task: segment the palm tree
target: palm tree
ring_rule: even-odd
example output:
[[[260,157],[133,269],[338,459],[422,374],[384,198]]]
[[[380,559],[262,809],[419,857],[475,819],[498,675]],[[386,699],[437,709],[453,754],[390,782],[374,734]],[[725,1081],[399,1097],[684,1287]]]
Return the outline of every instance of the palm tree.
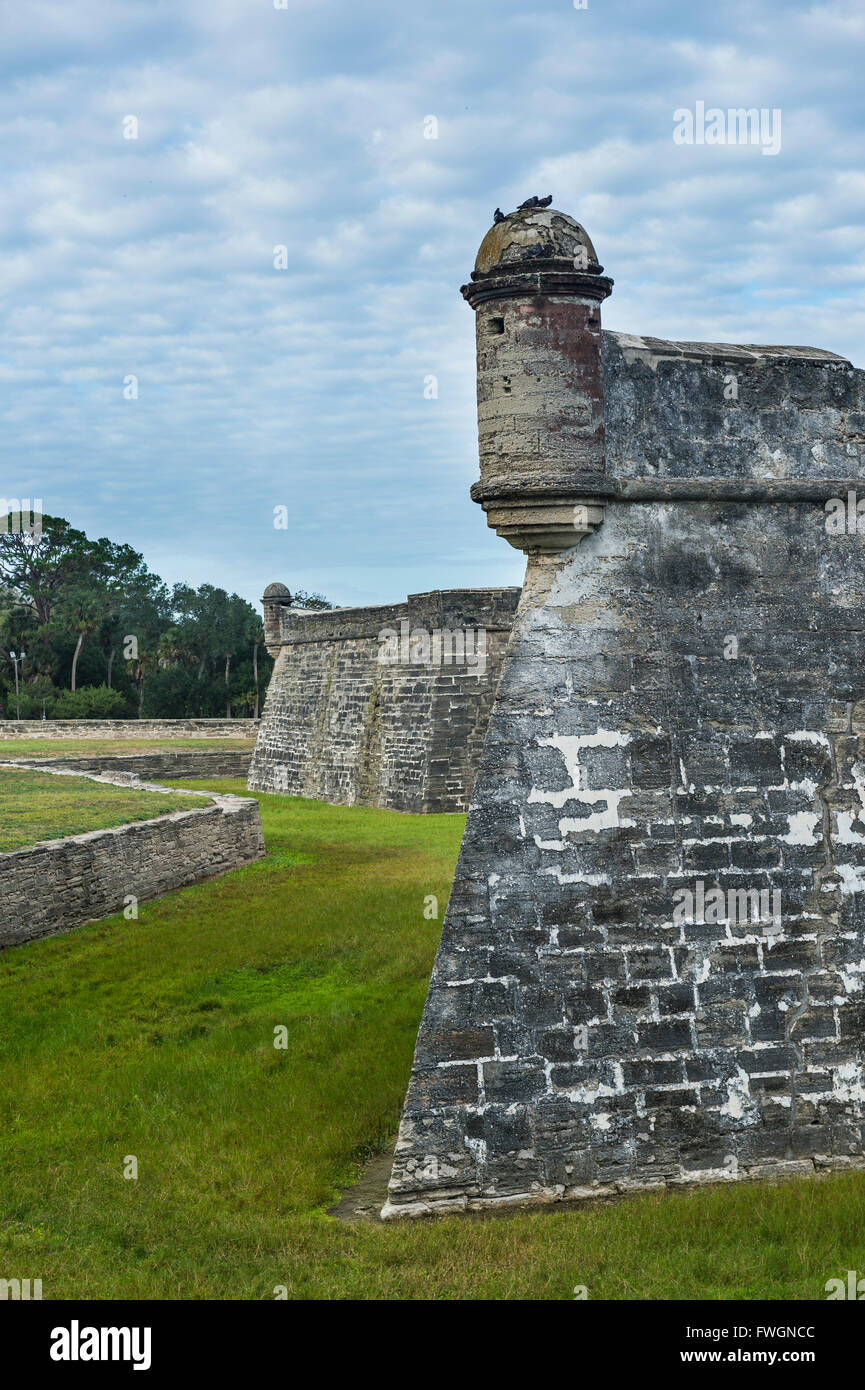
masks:
[[[76,691],[77,668],[79,659],[86,637],[96,631],[103,618],[103,605],[98,596],[91,590],[78,585],[69,595],[63,604],[62,617],[68,627],[78,635],[72,661],[70,690]]]

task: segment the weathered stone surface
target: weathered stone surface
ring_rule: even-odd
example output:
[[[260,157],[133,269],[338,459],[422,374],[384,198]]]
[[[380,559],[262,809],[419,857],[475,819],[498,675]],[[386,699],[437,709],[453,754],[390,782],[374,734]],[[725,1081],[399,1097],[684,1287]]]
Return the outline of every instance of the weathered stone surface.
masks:
[[[93,719],[0,720],[0,739],[73,739],[122,739],[143,740],[200,738],[250,738],[256,735],[259,725],[259,720],[247,719],[190,718],[184,719],[101,720]]]
[[[606,453],[600,483],[571,474],[567,496],[603,493],[605,520],[566,553],[529,552],[526,580],[496,696],[424,1014],[394,1162],[385,1217],[591,1196],[661,1185],[790,1175],[865,1163],[865,739],[860,721],[865,687],[865,579],[860,536],[828,533],[824,506],[839,480],[865,486],[864,373],[817,351],[661,343],[604,334]],[[699,883],[721,909],[682,911],[683,889],[696,896]],[[777,915],[748,912],[763,891]],[[724,400],[731,370],[738,373],[738,401]],[[561,485],[562,459],[550,456],[550,477]],[[523,475],[525,496],[539,485],[536,471]]]
[[[87,773],[126,773],[146,781],[188,779],[247,778],[252,757],[252,749],[228,749],[222,750],[186,750],[122,754],[109,754],[52,758],[51,766]],[[9,761],[16,766],[42,766],[44,761],[37,758],[21,759],[17,758]]]
[[[698,478],[810,483],[858,476],[865,439],[865,373],[842,357],[817,349],[672,342],[604,331],[602,355],[605,384],[606,476],[624,485],[627,480],[670,481]]]
[[[176,888],[208,878],[262,857],[265,851],[258,806],[253,799],[207,793],[193,793],[207,796],[213,804],[121,826],[36,844],[28,848],[0,854],[0,948],[63,932],[126,907],[131,894],[140,902]],[[148,790],[177,796],[177,790],[142,783]],[[42,769],[63,777],[64,772],[43,764]]]
[[[413,595],[400,605],[315,612],[292,609],[271,587],[264,599],[269,648],[276,658],[249,777],[250,790],[283,792],[343,804],[362,804],[416,812],[465,810],[519,593],[519,589],[465,590]],[[445,640],[441,657],[382,662],[384,632],[452,635],[454,656],[461,640],[477,658],[479,635],[483,634],[483,666],[462,660],[447,661]],[[409,641],[401,655],[413,656]]]

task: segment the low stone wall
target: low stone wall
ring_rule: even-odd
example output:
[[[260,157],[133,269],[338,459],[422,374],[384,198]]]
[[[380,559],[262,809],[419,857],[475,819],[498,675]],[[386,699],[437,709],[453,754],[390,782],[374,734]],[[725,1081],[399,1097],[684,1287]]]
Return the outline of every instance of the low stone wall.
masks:
[[[190,750],[114,755],[109,754],[51,758],[49,766],[81,773],[127,773],[146,781],[189,779],[193,780],[227,778],[247,779],[253,750],[245,749],[206,750],[198,751]],[[43,767],[45,758],[23,758],[11,760],[18,767]]]
[[[0,948],[60,933],[125,908],[132,897],[141,902],[173,889],[207,879],[262,857],[265,851],[257,801],[228,795],[210,794],[211,805],[47,842],[0,855]],[[148,790],[176,796],[178,792],[152,784],[141,784]],[[71,773],[42,764],[41,770],[63,776]],[[95,777],[91,780],[110,782],[108,777]]]
[[[203,719],[98,720],[92,719],[0,720],[0,739],[135,739],[140,740],[198,738],[255,738],[261,721],[253,719]]]

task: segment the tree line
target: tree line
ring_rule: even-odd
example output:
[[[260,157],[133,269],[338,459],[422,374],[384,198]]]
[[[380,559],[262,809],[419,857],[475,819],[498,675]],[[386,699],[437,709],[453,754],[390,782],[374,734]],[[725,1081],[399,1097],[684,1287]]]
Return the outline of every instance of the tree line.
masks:
[[[39,532],[0,531],[0,717],[258,717],[274,662],[264,648],[262,615],[243,598],[213,585],[164,584],[131,546],[104,538],[93,540],[62,518],[45,515]],[[325,609],[333,606],[322,596],[301,591],[293,596],[294,606]]]

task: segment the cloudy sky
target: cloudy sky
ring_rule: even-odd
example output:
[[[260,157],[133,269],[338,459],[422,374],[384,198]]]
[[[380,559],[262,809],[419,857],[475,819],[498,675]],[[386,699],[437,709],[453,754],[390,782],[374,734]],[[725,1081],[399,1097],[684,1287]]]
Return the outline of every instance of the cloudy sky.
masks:
[[[606,327],[669,337],[819,345],[865,365],[865,170],[863,166],[865,10],[861,0],[731,0],[715,5],[655,0],[445,0],[416,4],[395,0],[40,0],[3,3],[0,42],[6,69],[0,104],[3,138],[0,384],[3,420],[1,493],[34,497],[87,531],[132,543],[167,581],[214,582],[256,601],[269,580],[322,591],[339,604],[387,601],[432,588],[521,582],[521,556],[492,534],[467,492],[476,475],[472,313],[458,295],[497,204],[507,211],[535,192],[584,222],[616,287],[603,312]],[[753,145],[675,143],[673,111],[697,106],[780,109],[783,145],[775,156]],[[287,507],[288,529],[273,528],[277,506]],[[437,399],[424,397],[428,376],[438,378]],[[286,247],[286,268],[274,267],[274,248]]]

